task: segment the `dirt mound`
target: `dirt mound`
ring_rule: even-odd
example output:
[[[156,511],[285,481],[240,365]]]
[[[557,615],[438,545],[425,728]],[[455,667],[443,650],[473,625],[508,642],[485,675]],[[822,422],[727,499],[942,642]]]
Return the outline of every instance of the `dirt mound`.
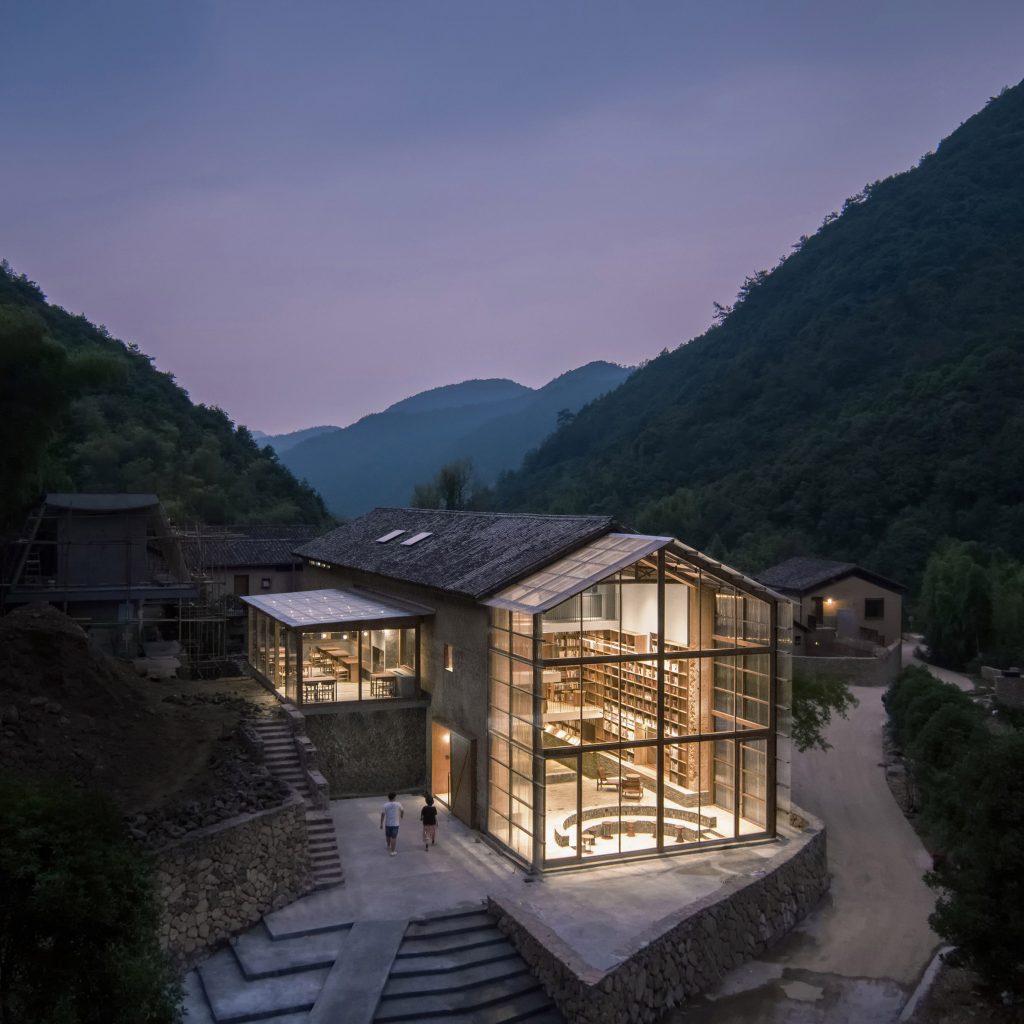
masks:
[[[265,769],[246,760],[234,735],[240,719],[261,713],[261,708],[246,699],[247,680],[234,680],[236,692],[220,692],[211,684],[171,680],[161,683],[141,680],[132,669],[91,647],[85,633],[71,620],[50,606],[29,606],[0,619],[0,768],[37,775],[57,774],[108,793],[128,815],[148,812],[173,834],[179,829],[166,823],[183,807],[191,809],[185,821],[207,823],[281,800],[278,785],[268,785]]]

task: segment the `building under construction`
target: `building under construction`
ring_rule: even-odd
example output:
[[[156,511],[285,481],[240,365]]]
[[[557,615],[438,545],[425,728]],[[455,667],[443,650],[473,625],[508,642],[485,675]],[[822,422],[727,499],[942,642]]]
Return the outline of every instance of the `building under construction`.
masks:
[[[13,542],[4,561],[7,571],[0,592],[3,610],[38,602],[56,607],[84,627],[94,645],[116,656],[136,660],[141,671],[163,670],[168,675],[180,667],[196,675],[214,674],[226,658],[224,609],[206,585],[202,567],[189,567],[183,555],[181,544],[156,495],[149,494],[48,494],[28,519],[20,537]]]
[[[20,535],[8,545],[0,569],[0,612],[39,601],[58,608],[85,628],[95,646],[115,656],[131,659],[144,674],[169,675],[181,670],[202,677],[236,671],[234,659],[245,656],[245,619],[240,597],[253,593],[276,593],[301,589],[302,562],[291,551],[317,533],[315,526],[173,526],[155,494],[47,494],[28,519]]]

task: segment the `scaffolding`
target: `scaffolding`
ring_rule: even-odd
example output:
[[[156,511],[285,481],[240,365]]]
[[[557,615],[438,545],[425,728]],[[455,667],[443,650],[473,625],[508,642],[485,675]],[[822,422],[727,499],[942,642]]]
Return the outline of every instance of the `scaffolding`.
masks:
[[[177,643],[183,665],[193,676],[206,677],[221,674],[227,666],[226,605],[204,564],[186,564],[179,534],[153,495],[48,495],[30,514],[19,536],[9,542],[0,565],[0,613],[28,604],[45,602],[61,610],[85,629],[94,645],[120,658],[138,658],[155,650],[172,651]]]

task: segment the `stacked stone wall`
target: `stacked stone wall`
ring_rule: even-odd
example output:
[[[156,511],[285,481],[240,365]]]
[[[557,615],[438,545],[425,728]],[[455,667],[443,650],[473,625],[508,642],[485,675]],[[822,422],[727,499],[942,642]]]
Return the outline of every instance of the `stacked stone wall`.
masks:
[[[855,656],[815,656],[793,655],[792,664],[794,674],[820,672],[838,675],[851,685],[868,686],[887,686],[896,678],[902,667],[901,641],[897,641],[887,647],[878,649],[881,653],[876,656],[859,657]]]
[[[266,912],[281,907],[307,893],[313,887],[303,800],[296,795],[279,807],[237,817],[194,832],[155,853],[157,891],[162,907],[160,938],[162,948],[180,969],[189,967],[226,938],[257,923]]]
[[[332,798],[381,794],[393,790],[398,792],[423,791],[426,784],[426,705],[410,707],[349,711],[333,714],[309,714],[305,719],[305,731],[315,745],[318,768],[326,779]]]
[[[661,920],[636,940],[627,958],[606,972],[592,967],[532,913],[506,899],[488,898],[489,909],[570,1024],[622,1024],[626,1022],[653,1022],[662,1018],[666,1010],[700,994],[720,980],[727,972],[761,953],[784,935],[815,906],[828,887],[826,836],[821,823],[813,820],[806,829],[787,838],[789,849],[779,864],[762,877],[733,879],[715,893]],[[615,908],[608,907],[611,921]]]

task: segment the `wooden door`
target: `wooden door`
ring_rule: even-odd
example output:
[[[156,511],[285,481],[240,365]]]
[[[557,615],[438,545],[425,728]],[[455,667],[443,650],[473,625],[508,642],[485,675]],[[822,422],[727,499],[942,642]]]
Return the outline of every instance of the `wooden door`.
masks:
[[[475,758],[476,746],[475,742],[453,731],[450,735],[450,795],[449,806],[454,815],[468,825],[473,826],[475,817]]]

